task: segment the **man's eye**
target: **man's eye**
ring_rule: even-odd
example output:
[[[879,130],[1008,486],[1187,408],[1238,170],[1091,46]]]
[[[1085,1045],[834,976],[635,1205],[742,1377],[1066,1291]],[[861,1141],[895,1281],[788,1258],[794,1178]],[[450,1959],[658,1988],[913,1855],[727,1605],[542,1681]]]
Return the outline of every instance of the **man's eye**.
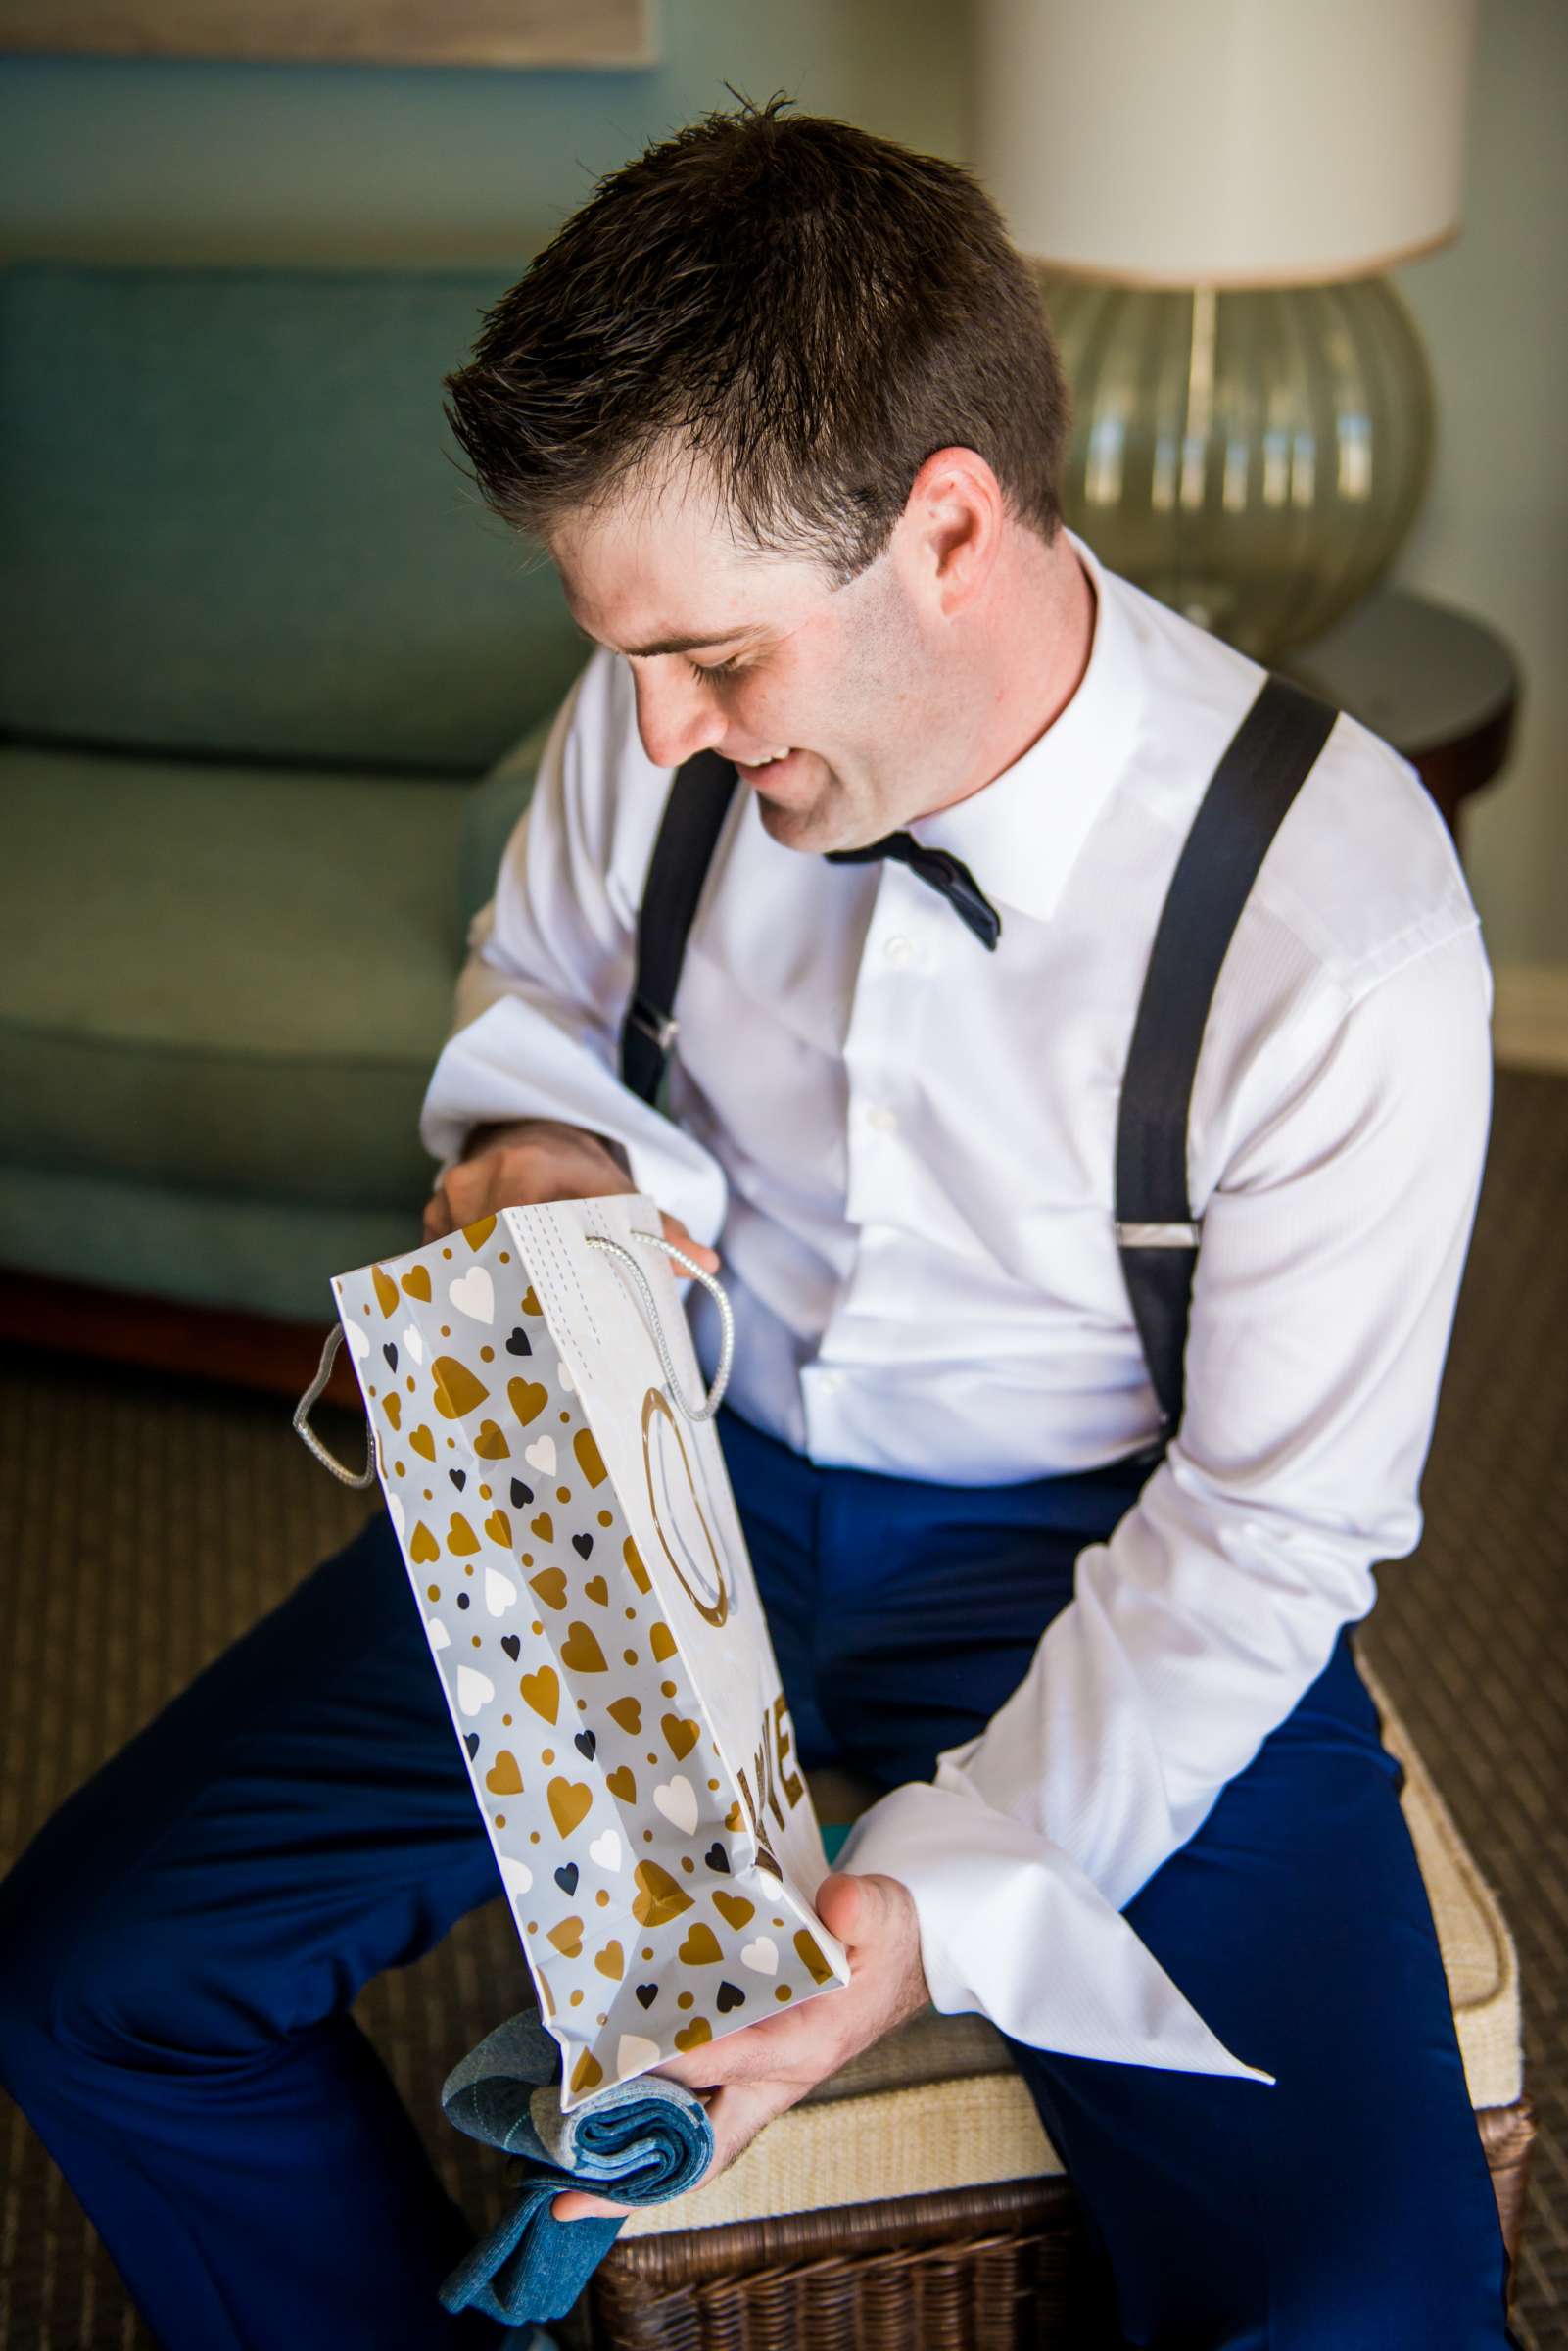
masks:
[[[696,677],[703,680],[724,680],[738,674],[745,664],[737,659],[731,659],[708,667],[691,661],[689,666]]]

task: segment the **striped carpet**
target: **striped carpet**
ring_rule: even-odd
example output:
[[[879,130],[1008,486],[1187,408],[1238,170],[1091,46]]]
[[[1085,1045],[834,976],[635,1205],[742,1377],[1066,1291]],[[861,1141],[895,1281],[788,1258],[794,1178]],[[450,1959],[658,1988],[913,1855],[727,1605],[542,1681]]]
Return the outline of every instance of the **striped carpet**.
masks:
[[[1489,1173],[1424,1492],[1428,1531],[1415,1559],[1386,1567],[1366,1644],[1507,1914],[1519,1946],[1527,2013],[1527,2079],[1541,2122],[1516,2309],[1528,2351],[1568,2344],[1568,1079],[1500,1073]],[[365,1499],[336,1486],[294,1440],[280,1401],[61,1361],[0,1368],[0,1520],[9,1588],[0,1668],[0,1861],[16,1850],[52,1805],[362,1519]],[[0,2343],[9,2351],[101,2351],[151,2345],[95,2235],[20,2116],[0,2097]],[[498,1904],[466,1922],[423,1963],[375,1984],[358,2010],[418,2117],[436,2117],[438,2086],[450,2064],[521,1997],[521,1961]],[[451,2187],[481,2224],[496,2208],[495,2158],[435,2122],[429,2135]],[[355,1459],[353,1424],[327,1416],[341,1453]]]

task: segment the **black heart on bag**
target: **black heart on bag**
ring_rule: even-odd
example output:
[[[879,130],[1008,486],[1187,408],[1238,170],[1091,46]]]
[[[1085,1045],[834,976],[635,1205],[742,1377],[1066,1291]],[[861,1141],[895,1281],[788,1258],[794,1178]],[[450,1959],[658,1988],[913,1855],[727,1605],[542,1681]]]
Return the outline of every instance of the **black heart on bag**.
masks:
[[[449,1476],[453,1485],[460,1491],[465,1487],[467,1472],[460,1469],[449,1469]]]
[[[391,1370],[396,1373],[398,1367],[399,1354],[397,1346],[391,1342],[384,1344],[382,1352]]]
[[[591,1730],[586,1729],[574,1736],[574,1745],[586,1759],[592,1760],[596,1751],[596,1735]]]
[[[476,1733],[469,1733],[464,1736],[464,1742],[471,1761],[476,1756],[480,1746],[480,1735]]]
[[[520,1653],[520,1637],[513,1635],[501,1637],[500,1645],[513,1663],[517,1662]]]
[[[651,2006],[657,1995],[658,1987],[656,1983],[641,1984],[636,1987],[636,1996],[639,2002],[645,2010]]]
[[[532,1355],[531,1344],[525,1331],[520,1327],[514,1327],[506,1343],[506,1350],[509,1354],[520,1357]]]
[[[594,1548],[594,1538],[590,1535],[585,1533],[572,1536],[573,1548],[584,1560],[588,1559]]]
[[[725,2013],[744,2003],[745,1995],[741,1990],[728,1981],[721,1981],[716,1995],[716,2006],[720,2013]]]
[[[510,1484],[510,1492],[512,1507],[518,1511],[533,1504],[535,1497],[534,1490],[522,1480],[514,1478]]]
[[[557,1885],[569,1895],[575,1893],[579,1880],[579,1868],[575,1862],[570,1862],[555,1869],[552,1874]]]
[[[706,1864],[710,1870],[730,1875],[730,1866],[726,1850],[722,1845],[717,1842],[708,1848],[704,1858]]]

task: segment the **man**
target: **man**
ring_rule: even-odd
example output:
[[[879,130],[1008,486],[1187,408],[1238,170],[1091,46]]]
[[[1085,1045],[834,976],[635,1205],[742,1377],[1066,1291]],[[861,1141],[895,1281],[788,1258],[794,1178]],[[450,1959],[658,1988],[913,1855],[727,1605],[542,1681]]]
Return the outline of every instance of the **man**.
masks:
[[[1239,920],[1208,1021],[1188,1133],[1189,1192],[1202,1226],[1180,1426],[1164,1429],[1129,1307],[1113,1223],[1116,1119],[1129,1036],[1166,888],[1207,784],[1263,673],[1107,572],[1059,518],[1067,395],[1031,284],[982,194],[955,168],[772,106],[697,123],[606,180],[495,311],[451,390],[452,421],[490,505],[546,547],[594,653],[556,722],[472,953],[422,1127],[440,1160],[427,1239],[505,1203],[641,1189],[729,1284],[740,1339],[722,1437],[806,1762],[839,1754],[887,1787],[820,1897],[854,1970],[848,1990],[727,2038],[666,2069],[711,2097],[721,2165],[767,2121],[929,1997],[999,2022],[1105,2244],[1126,2338],[1143,2345],[1471,2351],[1505,2342],[1502,2248],[1426,1902],[1348,1631],[1372,1606],[1374,1564],[1406,1552],[1486,1143],[1489,983],[1474,912],[1447,836],[1405,763],[1342,717],[1284,823]],[[383,1514],[59,1814],[13,1874],[5,2070],[170,2345],[484,2342],[432,2300],[463,2235],[345,2008],[368,1974],[424,1948],[496,1885]],[[615,1062],[642,887],[673,771],[706,748],[742,779],[695,914],[666,1119],[626,1090]],[[972,877],[968,915],[929,886],[929,849]]]

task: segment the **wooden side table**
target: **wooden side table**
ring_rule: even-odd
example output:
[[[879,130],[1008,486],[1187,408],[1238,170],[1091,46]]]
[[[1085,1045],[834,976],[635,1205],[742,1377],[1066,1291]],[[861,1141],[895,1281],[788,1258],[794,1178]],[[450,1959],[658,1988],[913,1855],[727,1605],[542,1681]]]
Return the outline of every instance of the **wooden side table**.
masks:
[[[1319,639],[1289,650],[1275,665],[1280,672],[1357,719],[1389,743],[1416,767],[1461,849],[1460,803],[1497,777],[1508,757],[1520,689],[1519,671],[1509,648],[1496,632],[1471,616],[1402,588],[1378,590]]]

